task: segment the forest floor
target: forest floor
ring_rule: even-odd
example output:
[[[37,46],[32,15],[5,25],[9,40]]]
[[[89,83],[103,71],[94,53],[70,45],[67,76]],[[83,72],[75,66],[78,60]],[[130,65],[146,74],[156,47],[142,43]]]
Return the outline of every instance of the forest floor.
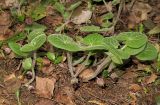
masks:
[[[160,104],[160,73],[158,72],[157,61],[149,62],[140,62],[135,59],[131,59],[124,65],[120,67],[115,69],[111,77],[104,78],[101,74],[96,78],[85,83],[80,80],[79,84],[73,85],[70,83],[71,77],[68,68],[65,54],[63,52],[63,59],[59,64],[55,64],[50,61],[45,57],[42,58],[45,66],[40,70],[36,66],[36,75],[35,80],[28,88],[22,86],[31,79],[31,72],[27,72],[26,74],[23,74],[21,65],[22,59],[15,56],[15,55],[10,49],[7,45],[2,45],[1,48],[2,55],[0,55],[0,105],[153,105]],[[143,23],[144,33],[148,33],[153,28],[160,25],[160,0],[126,0],[120,13],[114,29],[109,32],[100,33],[105,36],[110,36],[121,32],[133,30],[133,31],[137,31],[137,27],[139,27]],[[63,20],[62,16],[54,10],[50,4],[48,4],[45,11],[46,15],[40,19],[34,20],[30,17],[25,17],[24,21],[19,22],[14,18],[12,8],[17,5],[17,0],[1,0],[0,3],[1,8],[0,13],[0,40],[5,40],[10,37],[14,35],[18,32],[23,32],[25,27],[33,23],[33,21],[43,25],[47,27],[45,31],[46,34],[55,33],[55,28],[61,24],[62,24]],[[118,13],[120,3],[115,6],[108,4],[113,0],[106,0],[106,5],[102,2],[93,2],[95,9],[92,14],[91,21],[90,23],[83,23],[81,19],[80,24],[72,23],[67,24],[67,32],[71,37],[75,37],[74,35],[79,35],[84,36],[87,34],[83,32],[79,32],[78,27],[85,24],[93,24],[99,26],[103,23],[100,18],[101,16],[109,11],[112,11],[116,17]],[[159,38],[157,33],[153,35],[148,35],[149,40],[154,44],[159,46]],[[81,6],[82,8],[78,7],[75,11],[75,15],[81,11],[86,8],[86,2],[83,0]],[[24,7],[32,5],[36,6],[32,0],[28,0],[28,4],[25,4]],[[61,2],[69,4],[77,0],[61,0]],[[98,79],[103,79],[104,86],[99,86],[97,82]],[[42,48],[42,52],[47,49],[47,45]],[[40,2],[39,0],[34,2]],[[160,26],[158,31],[160,32]]]

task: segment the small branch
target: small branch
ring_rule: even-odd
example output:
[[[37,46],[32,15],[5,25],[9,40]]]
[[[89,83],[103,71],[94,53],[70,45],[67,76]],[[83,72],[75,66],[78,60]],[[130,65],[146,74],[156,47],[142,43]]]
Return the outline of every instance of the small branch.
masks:
[[[84,80],[84,82],[88,82],[90,80],[94,78],[100,73],[101,73],[104,68],[110,64],[111,60],[109,56],[99,65],[98,65],[96,70],[93,75],[92,75]]]
[[[29,82],[28,82],[23,85],[27,87],[34,81],[35,77],[35,70],[34,70],[36,62],[37,54],[36,52],[33,52],[33,56],[32,69],[32,77]]]

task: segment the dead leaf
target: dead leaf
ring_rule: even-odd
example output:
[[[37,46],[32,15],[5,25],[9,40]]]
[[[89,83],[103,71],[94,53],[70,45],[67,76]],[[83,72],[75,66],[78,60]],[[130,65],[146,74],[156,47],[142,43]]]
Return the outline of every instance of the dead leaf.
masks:
[[[158,76],[157,75],[153,73],[154,74],[150,74],[152,75],[146,80],[147,85],[148,84],[155,82],[155,80],[156,80]]]
[[[96,82],[100,87],[104,87],[105,83],[103,78],[98,78],[97,76],[96,81]]]
[[[148,19],[148,14],[152,9],[152,8],[149,4],[141,2],[135,2],[135,4],[134,4],[130,13],[128,17],[129,20],[128,25],[129,28],[134,28],[136,25],[137,24],[143,21]],[[130,8],[130,4],[128,4],[127,7]]]
[[[141,87],[137,84],[131,84],[129,87],[130,90],[134,92],[140,91],[141,89]]]
[[[49,79],[50,78],[46,78],[36,77],[36,93],[41,97],[47,98],[51,98],[53,94],[54,87],[56,80],[55,78]]]
[[[91,69],[85,69],[85,71],[84,69],[82,73],[80,73],[79,77],[85,80],[86,79],[94,74],[94,71]]]
[[[54,105],[53,101],[51,100],[45,99],[43,99],[41,100],[34,105]]]
[[[73,94],[73,90],[69,87],[65,87],[57,93],[56,97],[56,101],[59,103],[61,103],[67,105],[76,105],[73,101],[73,97],[74,99]]]
[[[82,10],[82,11],[79,15],[74,17],[72,20],[72,21],[74,24],[78,24],[87,23],[90,19],[92,15],[92,11],[88,10]]]
[[[137,102],[137,98],[135,93],[130,92],[129,95],[130,96],[132,100],[130,101],[130,105],[137,105],[136,102]]]
[[[91,100],[87,102],[92,103],[98,105],[108,105],[105,103],[103,103],[95,100]]]
[[[19,4],[18,0],[5,0],[5,5],[8,7],[18,7],[19,5]]]
[[[42,67],[42,72],[46,74],[50,74],[55,68],[53,65],[53,64],[48,65],[50,66],[46,66]]]
[[[151,35],[152,34],[156,34],[160,33],[160,24],[156,26],[147,33]]]

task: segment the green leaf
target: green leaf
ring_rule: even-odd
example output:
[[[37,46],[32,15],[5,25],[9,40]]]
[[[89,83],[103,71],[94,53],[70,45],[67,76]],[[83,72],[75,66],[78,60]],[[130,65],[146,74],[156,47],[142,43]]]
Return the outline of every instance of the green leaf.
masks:
[[[80,31],[85,32],[99,32],[101,30],[100,27],[92,25],[90,26],[86,26],[80,27]]]
[[[84,50],[91,50],[104,49],[103,42],[104,37],[101,35],[97,33],[93,33],[95,34],[90,34],[85,37],[84,38],[82,42],[82,43],[86,45],[86,47],[84,47]]]
[[[7,40],[8,44],[10,42],[16,42],[22,40],[26,38],[26,35],[24,33],[21,33],[17,34],[13,36],[8,39]]]
[[[37,7],[33,9],[31,13],[31,17],[36,21],[41,19],[45,17],[46,15],[46,6],[42,4],[40,4],[36,6]]]
[[[39,48],[45,43],[46,39],[46,35],[44,34],[42,34],[38,36],[33,39],[30,43],[23,46],[22,47],[20,50],[23,52],[30,52],[38,49]]]
[[[30,35],[26,36],[28,37],[28,41],[30,42],[36,37],[40,35],[45,34],[41,29],[38,29],[34,30],[28,34]]]
[[[139,58],[137,59],[145,61],[148,60],[153,60],[157,58],[158,52],[156,48],[154,47],[155,46],[150,43],[147,43],[146,47],[145,48],[142,52],[137,55],[136,54],[136,58]]]
[[[117,54],[115,55],[111,53],[107,53],[110,57],[114,63],[119,64],[123,64],[123,61],[122,60]]]
[[[60,34],[53,34],[49,36],[48,35],[48,39],[49,43],[50,43],[54,46],[58,48],[63,49],[69,51],[80,51],[81,49],[79,45],[71,38],[66,35]]]
[[[68,9],[70,11],[75,9],[79,6],[81,6],[79,5],[83,2],[81,1],[79,1],[71,5]]]
[[[47,51],[47,55],[46,53],[48,59],[52,61],[56,60],[54,59],[56,58],[54,53],[48,52]]]
[[[47,30],[47,27],[41,24],[35,23],[31,24],[33,25],[29,25],[25,27],[25,31],[29,32],[32,31],[38,30],[45,31],[46,28]]]
[[[54,59],[54,64],[59,64],[61,61],[62,63],[63,57],[64,56],[57,56],[55,60]]]
[[[102,75],[102,77],[106,78],[110,76],[109,75],[108,70],[103,70]]]
[[[120,3],[120,0],[113,0],[112,3],[114,5],[116,5]]]
[[[147,44],[143,45],[142,47],[138,48],[133,48],[126,46],[123,50],[124,52],[129,54],[130,55],[135,55],[141,52],[145,49],[146,45]]]
[[[104,20],[112,19],[114,15],[112,12],[110,12],[108,13],[104,15],[103,15],[102,19],[103,17],[103,21]]]
[[[20,50],[21,46],[15,42],[9,42],[8,44],[12,51],[19,56],[27,56],[28,54],[23,52]]]
[[[23,66],[24,70],[30,70],[32,67],[32,59],[31,58],[28,58],[24,59],[22,63],[22,68]]]
[[[103,0],[92,0],[96,2],[101,2]]]
[[[63,4],[58,2],[56,2],[54,6],[56,10],[62,14],[64,14],[65,10],[65,8]]]
[[[104,42],[111,45],[115,48],[118,48],[119,44],[119,42],[113,37],[105,37],[103,41]]]
[[[133,48],[139,48],[146,44],[148,40],[146,35],[142,33],[138,32],[123,32],[119,34],[115,37],[115,38],[120,41],[125,42],[126,46]]]

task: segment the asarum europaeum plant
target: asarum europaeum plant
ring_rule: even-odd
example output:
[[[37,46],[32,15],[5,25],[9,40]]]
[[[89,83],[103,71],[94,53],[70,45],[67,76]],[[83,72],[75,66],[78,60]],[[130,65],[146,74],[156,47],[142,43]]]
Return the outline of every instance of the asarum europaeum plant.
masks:
[[[88,61],[90,56],[96,52],[93,51],[97,51],[96,54],[99,51],[104,52],[106,56],[101,62],[101,63],[97,65],[96,69],[94,74],[84,80],[85,81],[91,80],[91,79],[95,78],[98,74],[102,72],[104,68],[106,68],[110,69],[109,72],[113,69],[114,66],[112,65],[119,65],[123,64],[123,62],[133,56],[137,58],[138,60],[143,61],[148,61],[156,59],[157,57],[158,52],[154,46],[149,42],[148,41],[147,37],[145,34],[138,32],[123,32],[115,36],[108,37],[104,37],[101,35],[97,33],[90,34],[83,38],[82,38],[80,42],[77,42],[75,41],[70,37],[66,35],[62,34],[53,34],[48,36],[48,42],[55,47],[61,49],[65,50],[71,54],[72,53],[83,51],[83,52],[87,52],[89,53],[87,57],[82,57],[78,60],[81,64],[85,65],[80,71],[82,71],[85,69],[86,63],[86,61]],[[71,70],[69,71],[71,72],[74,83],[76,79],[75,79],[78,75],[80,72],[77,74],[74,73],[72,67],[76,65],[72,63],[71,55],[70,57],[70,61],[68,61],[70,65],[69,65]]]

